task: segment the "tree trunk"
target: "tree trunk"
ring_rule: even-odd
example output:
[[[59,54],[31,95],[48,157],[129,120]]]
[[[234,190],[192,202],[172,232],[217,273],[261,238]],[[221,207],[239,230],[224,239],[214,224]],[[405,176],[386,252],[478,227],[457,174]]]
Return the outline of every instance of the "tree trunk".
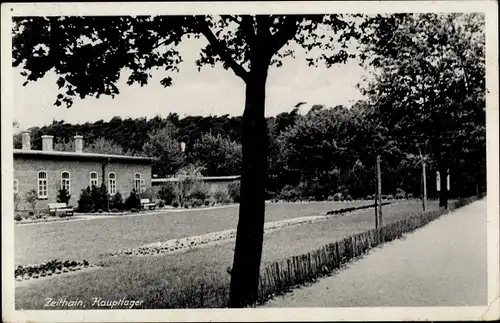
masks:
[[[444,207],[446,210],[448,207],[448,200],[447,179],[447,174],[448,168],[443,166],[439,168],[440,178],[440,186],[439,203],[439,207]]]
[[[426,172],[426,165],[425,160],[422,160],[422,198],[423,212],[425,212],[427,208],[426,209],[427,203],[427,191]]]
[[[480,195],[480,190],[479,186],[480,188],[479,181],[479,176],[476,172],[474,175],[475,188],[476,192],[476,195],[479,199]]]
[[[377,185],[378,205],[378,226],[381,227],[383,226],[382,211],[382,187],[381,172],[380,159],[380,155],[377,155],[377,159],[376,160],[377,164],[376,168],[377,172]]]
[[[243,155],[241,185],[241,198],[239,210],[239,217],[231,278],[229,304],[230,308],[240,308],[252,304],[257,300],[264,229],[265,209],[265,191],[268,142],[265,115],[265,103],[267,71],[267,66],[259,68],[259,65],[252,64],[252,69],[246,81],[246,102],[243,117],[242,142]]]

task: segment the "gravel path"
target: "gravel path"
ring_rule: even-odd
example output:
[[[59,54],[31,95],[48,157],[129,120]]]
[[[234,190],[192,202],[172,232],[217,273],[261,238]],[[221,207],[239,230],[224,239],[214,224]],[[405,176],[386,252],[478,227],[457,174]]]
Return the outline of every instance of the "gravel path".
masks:
[[[350,264],[344,269],[330,277],[324,278],[309,286],[303,287],[283,296],[277,296],[262,307],[367,307],[390,306],[484,306],[487,302],[486,208],[486,199],[482,199],[434,221],[425,227],[408,235],[402,240],[396,240],[372,251],[363,258]]]

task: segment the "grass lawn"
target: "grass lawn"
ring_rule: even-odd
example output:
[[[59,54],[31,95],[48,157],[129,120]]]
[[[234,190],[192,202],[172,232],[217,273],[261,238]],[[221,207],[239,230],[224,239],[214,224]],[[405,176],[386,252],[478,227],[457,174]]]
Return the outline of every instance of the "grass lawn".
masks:
[[[227,286],[230,277],[226,270],[232,263],[234,241],[193,249],[184,253],[163,255],[151,257],[118,257],[101,259],[106,268],[65,277],[63,276],[16,288],[16,309],[42,309],[46,297],[79,299],[87,301],[86,309],[91,308],[91,299],[95,297],[111,300],[117,300],[121,298],[144,301],[143,308],[170,308],[177,299],[184,296],[191,286],[199,286],[202,281],[204,285]],[[374,227],[374,209],[369,209],[347,216],[330,218],[265,234],[263,257],[264,263],[280,260],[295,255],[305,253],[343,237]],[[279,205],[268,205],[268,214],[267,221],[274,221],[285,218],[303,216],[315,209],[314,214],[331,209],[332,204],[311,203],[304,205],[295,204]],[[421,210],[421,205],[418,200],[384,207],[384,223],[389,223],[405,217],[408,213]],[[429,201],[429,209],[437,207],[437,202]],[[211,226],[210,231],[228,228]],[[233,224],[236,225],[235,208],[233,214]],[[74,222],[86,226],[87,221]],[[288,213],[280,216],[275,213]],[[220,218],[216,215],[211,220]],[[135,239],[141,243],[145,240]],[[289,216],[293,212],[295,216]]]
[[[144,244],[236,228],[238,217],[238,206],[207,210],[195,210],[183,212],[168,212],[152,215],[105,218],[77,221],[63,221],[30,225],[15,225],[15,265],[37,264],[43,262],[49,261],[55,258],[62,260],[87,260],[95,263],[100,259],[99,254],[120,250],[131,247],[137,247]],[[302,216],[316,215],[331,210],[372,203],[371,201],[360,201],[359,202],[331,203],[326,202],[297,204],[288,203],[284,204],[266,204],[266,221],[270,222]]]

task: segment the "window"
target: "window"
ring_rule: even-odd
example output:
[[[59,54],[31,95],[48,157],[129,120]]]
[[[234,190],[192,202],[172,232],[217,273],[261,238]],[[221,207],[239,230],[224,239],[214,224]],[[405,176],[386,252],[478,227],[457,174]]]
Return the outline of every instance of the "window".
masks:
[[[98,187],[98,176],[97,172],[90,172],[90,187],[92,188],[94,186]]]
[[[116,194],[116,175],[114,172],[110,172],[108,176],[109,186],[108,184],[109,190],[109,194],[112,195]]]
[[[134,176],[134,189],[138,192],[144,192],[145,190],[145,183],[144,179],[141,179],[141,175],[140,173],[136,173]]]
[[[13,181],[13,189],[14,193],[18,193],[19,192],[19,188],[18,181],[19,180],[15,179]]]
[[[70,187],[70,173],[66,171],[65,171],[61,173],[61,189],[65,189],[68,193],[69,194],[71,194]]]
[[[48,179],[46,171],[39,171],[38,174],[38,198],[43,199],[47,198],[48,196],[48,190],[47,179]]]

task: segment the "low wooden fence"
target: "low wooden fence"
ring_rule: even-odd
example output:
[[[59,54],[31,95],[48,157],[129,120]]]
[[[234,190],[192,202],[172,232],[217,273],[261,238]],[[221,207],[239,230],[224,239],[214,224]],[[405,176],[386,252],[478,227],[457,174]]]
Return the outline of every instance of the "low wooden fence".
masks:
[[[400,238],[405,234],[422,227],[448,212],[477,200],[476,196],[450,203],[448,210],[441,209],[420,213],[409,214],[403,219],[395,222],[389,223],[378,229],[374,229],[356,234],[334,242],[306,254],[298,255],[282,261],[270,263],[262,268],[259,283],[259,292],[256,304],[263,303],[273,296],[282,294],[296,286],[314,281],[323,276],[330,275],[348,262],[366,253],[374,247],[386,242]],[[227,307],[229,296],[229,286],[221,284],[214,285],[208,283],[194,285],[183,291],[183,295],[174,300],[170,299],[168,307],[173,308],[222,308]]]

